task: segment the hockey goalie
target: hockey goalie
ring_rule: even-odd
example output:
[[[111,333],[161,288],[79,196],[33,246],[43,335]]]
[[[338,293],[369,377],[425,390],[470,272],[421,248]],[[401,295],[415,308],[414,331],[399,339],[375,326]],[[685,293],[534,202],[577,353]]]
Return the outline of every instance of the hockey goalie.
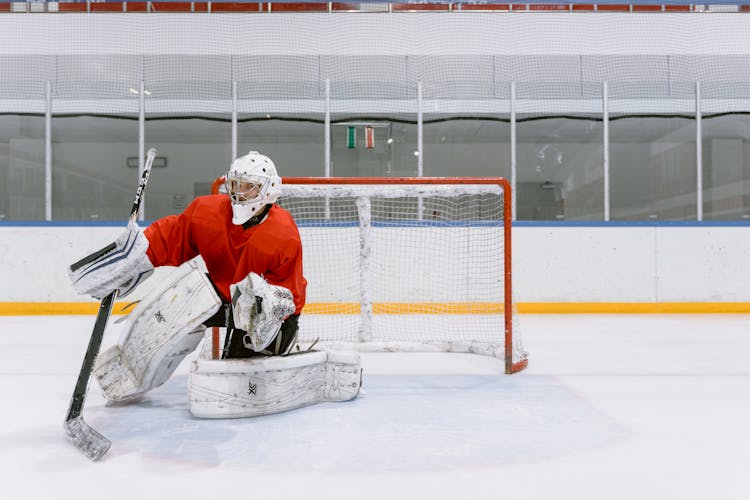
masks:
[[[205,355],[198,356],[191,368],[189,387],[190,412],[195,416],[209,418],[243,417],[274,413],[324,401],[345,401],[357,397],[362,379],[358,353],[305,351],[295,350],[299,316],[305,301],[306,280],[303,276],[301,239],[293,217],[276,203],[281,191],[281,180],[271,159],[253,150],[233,161],[225,177],[224,193],[197,197],[181,214],[167,216],[152,223],[143,231],[134,223],[96,259],[69,273],[76,292],[100,298],[116,290],[121,298],[130,293],[159,266],[177,267],[145,296],[130,315],[118,343],[101,353],[92,371],[109,403],[127,404],[167,381],[182,360],[200,344],[208,327],[219,326],[227,329],[221,359],[215,360]],[[205,263],[205,270],[192,259],[199,255]]]

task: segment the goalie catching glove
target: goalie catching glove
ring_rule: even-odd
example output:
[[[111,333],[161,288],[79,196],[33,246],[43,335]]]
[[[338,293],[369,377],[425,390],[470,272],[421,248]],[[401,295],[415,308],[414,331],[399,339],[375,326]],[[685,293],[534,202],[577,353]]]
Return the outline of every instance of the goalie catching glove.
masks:
[[[270,344],[280,331],[283,321],[296,310],[291,291],[283,286],[277,286],[269,284],[258,274],[252,272],[241,281],[230,286],[234,323],[236,327],[247,332],[243,339],[244,346],[256,352],[262,351]]]
[[[89,295],[97,299],[104,297],[115,291],[119,292],[119,297],[124,297],[134,290],[136,286],[153,273],[154,267],[146,254],[149,245],[148,241],[136,223],[130,223],[124,233],[113,243],[87,256],[70,266],[68,273],[74,288],[78,294]]]

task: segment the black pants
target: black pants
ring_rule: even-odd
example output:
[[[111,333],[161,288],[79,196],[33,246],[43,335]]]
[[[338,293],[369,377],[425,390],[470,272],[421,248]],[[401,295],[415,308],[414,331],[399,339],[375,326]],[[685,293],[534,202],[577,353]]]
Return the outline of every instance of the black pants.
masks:
[[[256,352],[244,346],[243,338],[246,332],[234,326],[230,303],[224,303],[214,316],[210,318],[204,323],[206,327],[225,327],[227,332],[225,339],[225,344],[221,359],[246,358],[265,356],[281,355],[286,353],[297,336],[299,315],[291,315],[283,322],[279,333],[264,351]]]

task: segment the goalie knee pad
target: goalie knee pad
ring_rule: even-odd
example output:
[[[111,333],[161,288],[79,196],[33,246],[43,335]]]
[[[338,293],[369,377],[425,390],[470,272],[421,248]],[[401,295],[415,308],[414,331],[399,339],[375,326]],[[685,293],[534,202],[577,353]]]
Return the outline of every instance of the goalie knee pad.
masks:
[[[290,355],[258,358],[213,360],[202,354],[193,362],[189,382],[189,406],[192,416],[204,418],[234,418],[267,415],[327,401],[345,401],[357,398],[361,385],[361,370],[359,353],[346,351],[309,351]]]
[[[103,352],[99,357],[94,369],[94,374],[107,399],[111,402],[124,402],[135,399],[151,389],[163,384],[171,375],[186,355],[193,351],[203,337],[205,329],[203,322],[213,315],[221,305],[221,301],[208,278],[194,263],[188,262],[177,268],[162,284],[151,291],[136,307],[129,317],[127,326],[117,344]]]

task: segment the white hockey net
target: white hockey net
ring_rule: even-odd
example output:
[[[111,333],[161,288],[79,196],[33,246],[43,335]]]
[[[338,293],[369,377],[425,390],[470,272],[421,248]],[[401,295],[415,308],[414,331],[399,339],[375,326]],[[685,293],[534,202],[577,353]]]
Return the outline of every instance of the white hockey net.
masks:
[[[279,204],[292,213],[300,229],[303,244],[304,272],[308,281],[307,304],[300,318],[300,342],[305,343],[319,342],[332,347],[365,350],[401,350],[471,352],[496,356],[505,360],[505,372],[511,373],[524,368],[527,362],[520,336],[514,329],[510,273],[510,224],[508,183],[501,179],[286,178]]]

